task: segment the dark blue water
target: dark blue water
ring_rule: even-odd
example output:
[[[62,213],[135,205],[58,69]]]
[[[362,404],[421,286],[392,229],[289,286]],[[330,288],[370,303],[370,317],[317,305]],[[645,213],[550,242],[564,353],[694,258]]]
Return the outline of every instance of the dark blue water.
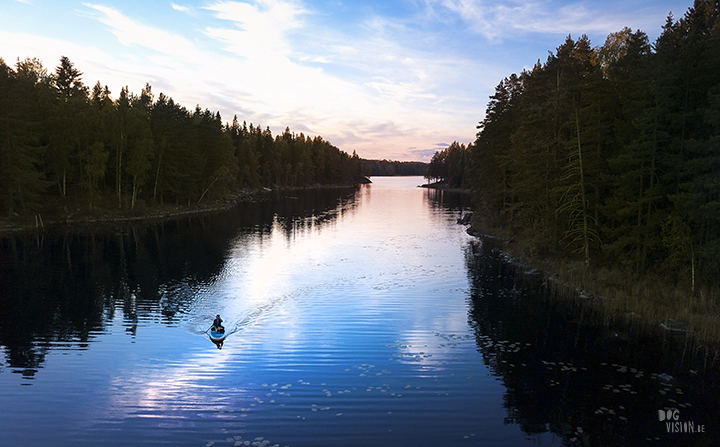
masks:
[[[84,229],[64,228],[3,238],[0,288],[0,445],[116,446],[137,445],[208,446],[250,445],[265,446],[684,445],[712,443],[718,436],[717,378],[703,348],[679,339],[650,337],[647,332],[613,325],[577,304],[555,300],[547,281],[526,274],[499,251],[503,244],[471,238],[456,221],[470,204],[465,196],[416,188],[422,178],[374,178],[375,183],[358,188],[272,193],[228,211],[156,223]],[[220,350],[204,333],[218,312],[230,333]],[[660,421],[659,410],[699,429],[705,433],[667,433],[678,427]]]

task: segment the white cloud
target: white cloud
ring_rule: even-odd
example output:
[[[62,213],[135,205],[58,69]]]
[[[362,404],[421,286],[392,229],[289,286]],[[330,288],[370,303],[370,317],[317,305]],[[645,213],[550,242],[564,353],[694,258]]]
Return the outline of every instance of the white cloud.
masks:
[[[190,12],[191,10],[189,7],[178,5],[174,3],[171,3],[171,6],[173,9],[174,10],[186,13]]]
[[[67,56],[84,75],[82,79],[85,84],[92,85],[98,80],[113,87],[119,88],[140,78],[147,78],[142,74],[144,70],[140,64],[135,65],[126,61],[118,61],[116,56],[92,46],[82,45],[74,42],[28,34],[0,31],[0,40],[3,44],[2,51],[4,55],[11,55],[7,62],[13,61],[17,58],[35,57],[41,60],[43,64],[49,71],[53,71],[58,64],[61,56]],[[142,85],[138,80],[138,85]]]
[[[658,28],[664,21],[667,11],[660,11],[656,8],[632,9],[624,2],[590,2],[584,1],[560,4],[552,1],[524,1],[513,0],[500,3],[483,0],[424,0],[426,14],[443,23],[457,18],[466,24],[467,28],[493,41],[511,38],[518,32],[565,35],[572,33],[579,34],[589,34],[596,33],[603,36],[621,29],[626,26],[645,30]],[[452,13],[452,18],[448,18],[447,13]]]
[[[203,52],[198,50],[193,44],[184,37],[142,24],[132,20],[117,10],[106,6],[84,3],[85,6],[101,13],[96,18],[111,29],[113,33],[123,45],[130,47],[144,47],[174,58],[170,60],[189,62],[203,63],[206,59]]]
[[[218,18],[231,22],[235,27],[234,33],[225,32],[225,37],[232,37],[231,42],[235,43],[230,48],[235,52],[241,55],[248,54],[255,55],[260,54],[285,56],[291,52],[286,37],[287,31],[300,26],[301,22],[300,16],[304,13],[303,9],[293,2],[285,2],[274,0],[259,0],[255,5],[249,3],[221,1],[206,7],[205,9],[215,12]],[[218,32],[218,30],[209,29],[209,33]]]
[[[222,2],[206,7],[234,26],[209,28],[206,32],[208,36],[223,42],[224,50],[236,57],[241,68],[237,75],[248,91],[254,92],[276,107],[277,117],[297,121],[304,117],[304,124],[347,151],[366,152],[375,140],[388,141],[393,138],[419,134],[419,126],[425,125],[419,115],[426,110],[411,111],[404,103],[414,102],[418,109],[425,109],[416,102],[434,99],[435,95],[426,90],[433,85],[421,83],[428,77],[423,66],[431,66],[433,61],[407,57],[408,51],[390,41],[378,38],[365,39],[322,30],[318,32],[301,17],[308,13],[295,3],[265,1],[255,4]],[[401,129],[391,123],[395,118],[408,119],[411,114],[418,114],[413,124]],[[302,25],[312,29],[314,38],[309,40],[302,32],[296,32]],[[337,70],[355,73],[343,79],[329,73]],[[312,64],[328,65],[327,70]]]

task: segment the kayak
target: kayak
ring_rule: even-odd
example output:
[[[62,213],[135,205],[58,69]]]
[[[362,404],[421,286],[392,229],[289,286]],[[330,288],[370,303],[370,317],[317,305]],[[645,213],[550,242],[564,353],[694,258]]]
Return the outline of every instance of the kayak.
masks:
[[[223,342],[227,335],[227,333],[223,332],[217,332],[213,326],[209,332],[209,336],[211,340],[212,341],[216,343]]]

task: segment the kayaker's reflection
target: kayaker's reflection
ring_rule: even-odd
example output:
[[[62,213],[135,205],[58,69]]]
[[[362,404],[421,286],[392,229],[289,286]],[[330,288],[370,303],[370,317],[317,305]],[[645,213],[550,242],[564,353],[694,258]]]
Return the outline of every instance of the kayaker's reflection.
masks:
[[[222,349],[223,344],[226,336],[225,329],[222,324],[222,320],[219,313],[214,320],[209,330],[210,331],[209,336],[211,340],[215,343],[218,349]]]

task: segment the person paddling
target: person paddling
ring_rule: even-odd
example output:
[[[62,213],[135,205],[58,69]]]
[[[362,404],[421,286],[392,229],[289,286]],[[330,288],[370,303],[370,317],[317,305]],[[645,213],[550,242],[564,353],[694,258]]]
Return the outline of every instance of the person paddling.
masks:
[[[212,324],[215,329],[215,332],[222,333],[224,333],[225,329],[222,325],[223,320],[221,318],[219,314],[218,314],[214,320]]]

